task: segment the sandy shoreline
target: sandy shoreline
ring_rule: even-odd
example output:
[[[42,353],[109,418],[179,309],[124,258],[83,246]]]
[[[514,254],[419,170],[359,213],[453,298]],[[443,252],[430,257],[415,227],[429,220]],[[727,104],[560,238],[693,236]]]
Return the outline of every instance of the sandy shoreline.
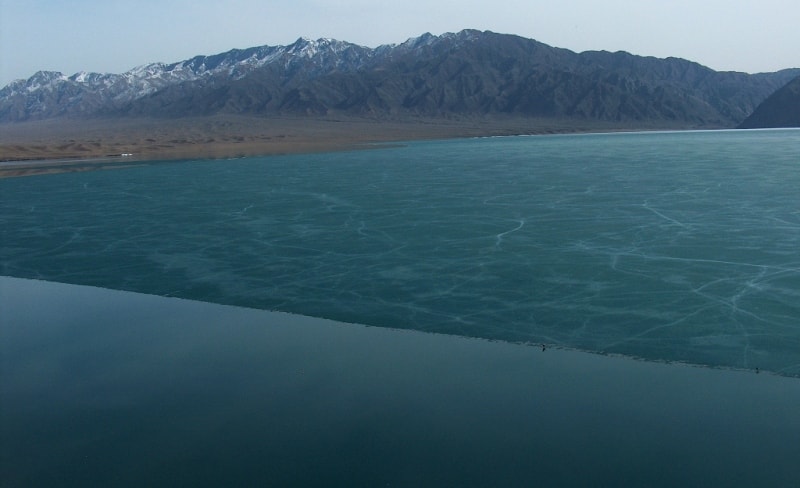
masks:
[[[0,178],[55,173],[119,168],[148,161],[190,159],[223,159],[249,156],[325,152],[373,147],[377,144],[388,144],[416,140],[508,135],[614,131],[634,128],[579,121],[560,121],[524,118],[473,118],[443,119],[407,118],[399,120],[337,117],[266,117],[222,115],[207,117],[172,119],[52,120],[7,124],[0,127]]]

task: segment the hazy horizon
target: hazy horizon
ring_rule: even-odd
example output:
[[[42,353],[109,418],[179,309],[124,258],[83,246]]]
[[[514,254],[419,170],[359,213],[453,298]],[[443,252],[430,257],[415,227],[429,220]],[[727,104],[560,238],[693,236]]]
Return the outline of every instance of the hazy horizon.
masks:
[[[788,0],[763,0],[759,2],[725,2],[714,0],[702,4],[681,0],[665,5],[646,5],[628,0],[614,0],[600,4],[584,0],[572,0],[555,6],[541,1],[527,2],[513,0],[500,11],[475,0],[459,1],[450,0],[379,3],[362,0],[344,0],[333,5],[319,0],[307,0],[266,4],[252,0],[234,0],[223,4],[204,0],[145,1],[141,2],[82,0],[68,3],[45,0],[26,2],[0,0],[0,87],[45,69],[70,75],[80,71],[122,73],[142,64],[180,61],[196,55],[210,55],[234,49],[265,45],[288,45],[300,37],[336,39],[370,47],[399,43],[427,32],[438,35],[470,28],[517,35],[578,52],[589,50],[626,51],[636,55],[684,58],[720,71],[765,72],[800,67],[800,58],[795,49],[800,43],[800,34],[795,21],[800,15],[800,5]]]

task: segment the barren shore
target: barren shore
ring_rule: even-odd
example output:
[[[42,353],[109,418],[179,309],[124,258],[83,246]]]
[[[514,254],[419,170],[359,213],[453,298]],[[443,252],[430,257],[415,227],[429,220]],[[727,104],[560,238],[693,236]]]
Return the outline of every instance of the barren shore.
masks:
[[[507,135],[594,132],[651,128],[647,127],[624,127],[594,122],[527,118],[423,118],[379,119],[340,117],[265,117],[230,115],[219,115],[207,117],[170,119],[106,119],[83,120],[58,119],[0,125],[0,178],[63,172],[118,168],[149,161],[187,159],[220,159],[249,156],[323,152],[373,147],[377,144],[388,144],[414,140]]]

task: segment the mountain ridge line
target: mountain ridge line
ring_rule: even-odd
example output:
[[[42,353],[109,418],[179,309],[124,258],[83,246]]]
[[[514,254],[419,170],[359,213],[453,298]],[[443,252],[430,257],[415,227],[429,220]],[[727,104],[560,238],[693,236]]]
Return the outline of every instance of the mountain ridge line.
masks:
[[[514,35],[472,30],[435,36],[427,33],[401,43],[369,48],[342,41],[322,38],[315,41],[302,38],[287,46],[261,46],[196,57],[168,64],[156,63],[140,66],[121,74],[38,72],[26,80],[18,80],[0,89],[0,123],[57,118],[180,117],[221,114],[348,116],[387,118],[411,116],[435,117],[488,115],[597,120],[624,124],[658,122],[690,128],[729,128],[740,124],[765,98],[800,73],[800,68],[757,74],[718,72],[686,59],[635,56],[626,52],[588,51],[578,53]]]

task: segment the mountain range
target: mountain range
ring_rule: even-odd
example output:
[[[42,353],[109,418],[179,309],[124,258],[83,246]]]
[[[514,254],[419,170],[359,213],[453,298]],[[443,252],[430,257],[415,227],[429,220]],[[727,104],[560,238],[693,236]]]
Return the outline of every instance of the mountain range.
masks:
[[[604,121],[626,126],[641,125],[688,128],[737,127],[769,96],[800,75],[800,68],[757,74],[719,72],[687,60],[636,56],[625,52],[590,51],[578,53],[517,36],[484,31],[466,30],[437,36],[425,34],[402,43],[371,48],[332,39],[299,39],[288,46],[261,46],[194,58],[169,64],[157,63],[142,66],[121,74],[38,72],[26,80],[17,80],[0,89],[0,123],[56,118],[182,117],[224,114],[284,115],[343,115],[374,118],[479,116],[483,115]]]
[[[800,127],[800,77],[797,77],[771,95],[761,104],[757,108],[753,113],[739,125],[739,128],[765,128],[788,127]]]

